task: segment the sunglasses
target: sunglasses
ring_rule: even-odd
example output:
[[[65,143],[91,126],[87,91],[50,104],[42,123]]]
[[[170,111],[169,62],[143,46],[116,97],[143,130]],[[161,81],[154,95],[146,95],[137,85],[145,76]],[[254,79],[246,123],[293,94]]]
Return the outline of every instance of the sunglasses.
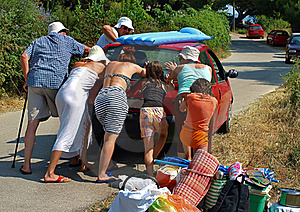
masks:
[[[123,29],[129,31],[129,32],[133,29],[128,28],[128,27],[123,25]]]

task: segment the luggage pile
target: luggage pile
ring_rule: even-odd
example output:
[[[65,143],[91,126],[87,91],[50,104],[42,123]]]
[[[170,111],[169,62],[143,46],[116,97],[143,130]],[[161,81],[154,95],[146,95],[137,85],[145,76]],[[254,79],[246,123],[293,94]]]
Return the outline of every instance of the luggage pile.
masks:
[[[212,155],[204,150],[198,149],[191,162],[177,157],[165,157],[164,160],[155,160],[156,163],[165,164],[157,172],[155,179],[147,174],[129,176],[121,182],[122,188],[114,201],[111,205],[110,212],[118,211],[131,212],[139,211],[160,212],[164,211],[179,212],[197,211],[212,212],[244,211],[247,212],[263,212],[267,208],[266,206],[270,198],[269,191],[272,189],[271,182],[279,182],[274,179],[274,173],[267,169],[260,168],[243,170],[241,165],[238,161],[230,166],[220,165],[219,161]],[[132,186],[135,182],[144,186]]]

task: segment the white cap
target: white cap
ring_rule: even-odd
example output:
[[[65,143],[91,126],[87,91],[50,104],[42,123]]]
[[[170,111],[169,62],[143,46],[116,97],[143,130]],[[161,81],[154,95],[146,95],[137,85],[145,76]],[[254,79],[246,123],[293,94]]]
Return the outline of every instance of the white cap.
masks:
[[[196,62],[199,61],[199,56],[200,52],[197,48],[189,46],[184,46],[182,50],[180,54],[179,52],[179,57],[180,55],[183,59],[187,60],[191,60]]]
[[[123,25],[129,27],[127,28],[132,29],[132,32],[134,32],[134,28],[132,24],[132,20],[127,17],[121,17],[118,21],[118,23],[113,27],[118,28],[119,28]]]
[[[66,30],[68,33],[69,29],[65,28],[63,24],[60,22],[54,22],[52,23],[48,26],[48,34],[50,34],[52,32],[57,32],[57,33],[61,31],[62,30]]]
[[[104,52],[100,46],[96,45],[94,46],[90,49],[88,57],[82,59],[88,59],[96,62],[100,62],[100,61],[104,60],[106,61],[106,65],[111,61],[106,57]]]

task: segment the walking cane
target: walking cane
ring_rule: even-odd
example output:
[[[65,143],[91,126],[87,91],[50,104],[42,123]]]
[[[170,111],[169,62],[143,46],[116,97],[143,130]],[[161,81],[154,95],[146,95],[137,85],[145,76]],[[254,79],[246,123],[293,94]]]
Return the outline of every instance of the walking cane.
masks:
[[[10,167],[15,168],[15,163],[17,152],[19,142],[20,138],[20,136],[22,128],[23,121],[26,107],[27,101],[27,92],[26,92],[24,104],[21,118],[19,128],[18,136],[16,145],[15,150],[13,161],[12,166]]]

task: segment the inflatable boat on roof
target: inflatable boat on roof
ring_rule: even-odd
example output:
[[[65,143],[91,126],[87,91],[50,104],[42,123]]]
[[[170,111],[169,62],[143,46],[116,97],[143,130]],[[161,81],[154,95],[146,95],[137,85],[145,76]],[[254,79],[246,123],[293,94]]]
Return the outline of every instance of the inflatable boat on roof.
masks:
[[[123,44],[142,45],[153,46],[165,44],[176,43],[195,42],[199,42],[212,39],[214,37],[212,36],[208,36],[199,30],[194,28],[189,27],[185,27],[179,31],[159,32],[144,33],[138,34],[128,35],[122,36],[117,39],[117,42]]]

